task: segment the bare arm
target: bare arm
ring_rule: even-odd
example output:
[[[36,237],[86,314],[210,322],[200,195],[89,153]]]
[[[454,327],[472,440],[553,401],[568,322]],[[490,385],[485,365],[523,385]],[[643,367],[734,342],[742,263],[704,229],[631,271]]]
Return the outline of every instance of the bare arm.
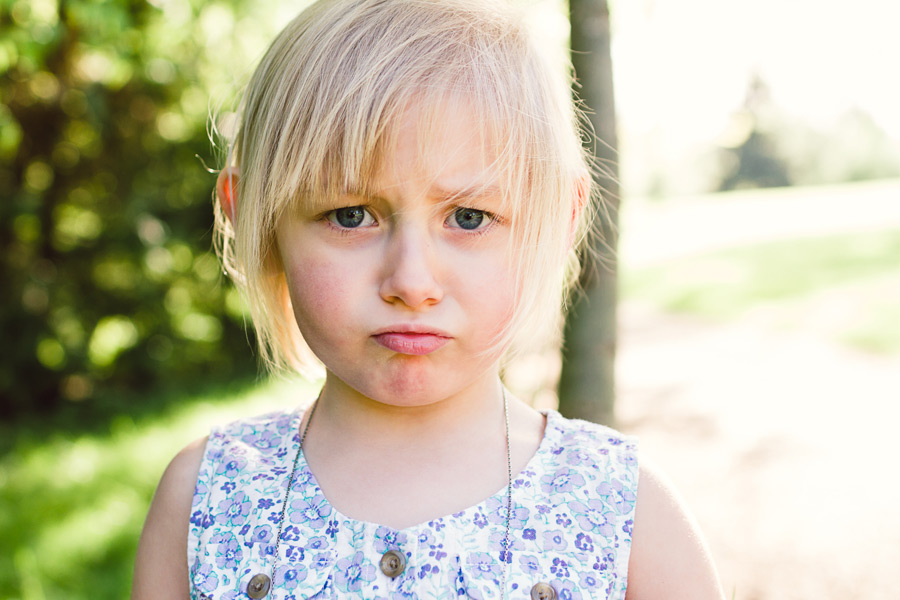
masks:
[[[681,503],[670,484],[653,469],[642,464],[640,470],[639,488],[634,524],[626,600],[722,600],[723,594],[709,552],[698,528]]]
[[[174,600],[189,599],[189,577],[187,561],[187,534],[194,489],[206,442],[205,437],[190,444],[173,459],[167,468],[154,495],[142,533],[137,552],[131,598],[137,600],[165,598]]]

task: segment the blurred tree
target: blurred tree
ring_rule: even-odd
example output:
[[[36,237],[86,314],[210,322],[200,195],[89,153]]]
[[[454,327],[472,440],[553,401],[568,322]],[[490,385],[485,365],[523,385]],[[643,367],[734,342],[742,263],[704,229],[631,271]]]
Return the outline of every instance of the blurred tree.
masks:
[[[603,192],[603,204],[599,207],[598,238],[583,257],[584,268],[580,282],[584,291],[568,314],[564,332],[563,366],[559,385],[560,411],[568,417],[584,419],[614,425],[616,327],[617,275],[615,252],[617,244],[617,218],[619,195],[616,154],[617,140],[611,57],[609,12],[606,0],[570,0],[571,43],[572,59],[582,99],[590,111],[589,118],[597,140],[590,140],[596,163],[595,182]]]
[[[719,192],[743,188],[761,188],[790,186],[791,182],[786,163],[778,154],[774,137],[770,131],[773,107],[768,87],[760,76],[755,75],[749,83],[742,110],[731,116],[730,137],[734,138],[723,150],[723,161],[725,165],[725,173],[719,185]]]
[[[211,246],[211,192],[214,180],[196,156],[209,157],[211,148],[206,129],[211,91],[233,72],[227,63],[246,64],[247,40],[231,39],[242,1],[208,3],[200,0],[3,0],[0,4],[0,268],[0,322],[5,340],[0,350],[0,416],[6,418],[53,409],[68,401],[90,401],[98,390],[137,389],[198,379],[213,380],[253,371],[239,303],[230,286],[224,285]]]

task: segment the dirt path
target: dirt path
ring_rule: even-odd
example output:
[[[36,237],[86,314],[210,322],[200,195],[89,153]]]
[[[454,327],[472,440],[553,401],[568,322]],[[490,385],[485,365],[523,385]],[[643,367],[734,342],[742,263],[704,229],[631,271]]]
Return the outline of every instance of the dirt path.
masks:
[[[621,307],[621,342],[618,367],[620,429],[640,435],[643,452],[661,465],[681,491],[707,535],[728,597],[744,600],[831,599],[900,600],[900,475],[900,434],[900,365],[895,357],[879,357],[834,345],[806,333],[776,333],[749,321],[721,325],[690,317],[665,315],[631,302]]]

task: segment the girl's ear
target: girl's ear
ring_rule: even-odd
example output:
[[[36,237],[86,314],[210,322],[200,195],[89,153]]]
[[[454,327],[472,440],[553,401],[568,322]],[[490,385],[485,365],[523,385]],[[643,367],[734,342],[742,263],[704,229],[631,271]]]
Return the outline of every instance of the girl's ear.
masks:
[[[227,219],[234,225],[235,220],[237,197],[237,188],[240,177],[240,171],[238,167],[234,166],[228,166],[220,171],[217,180],[217,197],[224,213]]]
[[[570,248],[575,244],[578,225],[582,214],[590,201],[591,177],[589,173],[584,173],[576,179],[573,194],[572,212],[569,227],[569,231],[568,244]]]

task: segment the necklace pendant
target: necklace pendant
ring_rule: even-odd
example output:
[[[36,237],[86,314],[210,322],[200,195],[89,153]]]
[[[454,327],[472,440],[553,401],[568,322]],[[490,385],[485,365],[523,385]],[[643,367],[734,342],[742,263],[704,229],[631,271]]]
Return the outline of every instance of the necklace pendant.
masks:
[[[258,573],[251,578],[247,586],[247,595],[251,598],[256,600],[266,597],[271,587],[271,581],[268,575],[262,573]]]

